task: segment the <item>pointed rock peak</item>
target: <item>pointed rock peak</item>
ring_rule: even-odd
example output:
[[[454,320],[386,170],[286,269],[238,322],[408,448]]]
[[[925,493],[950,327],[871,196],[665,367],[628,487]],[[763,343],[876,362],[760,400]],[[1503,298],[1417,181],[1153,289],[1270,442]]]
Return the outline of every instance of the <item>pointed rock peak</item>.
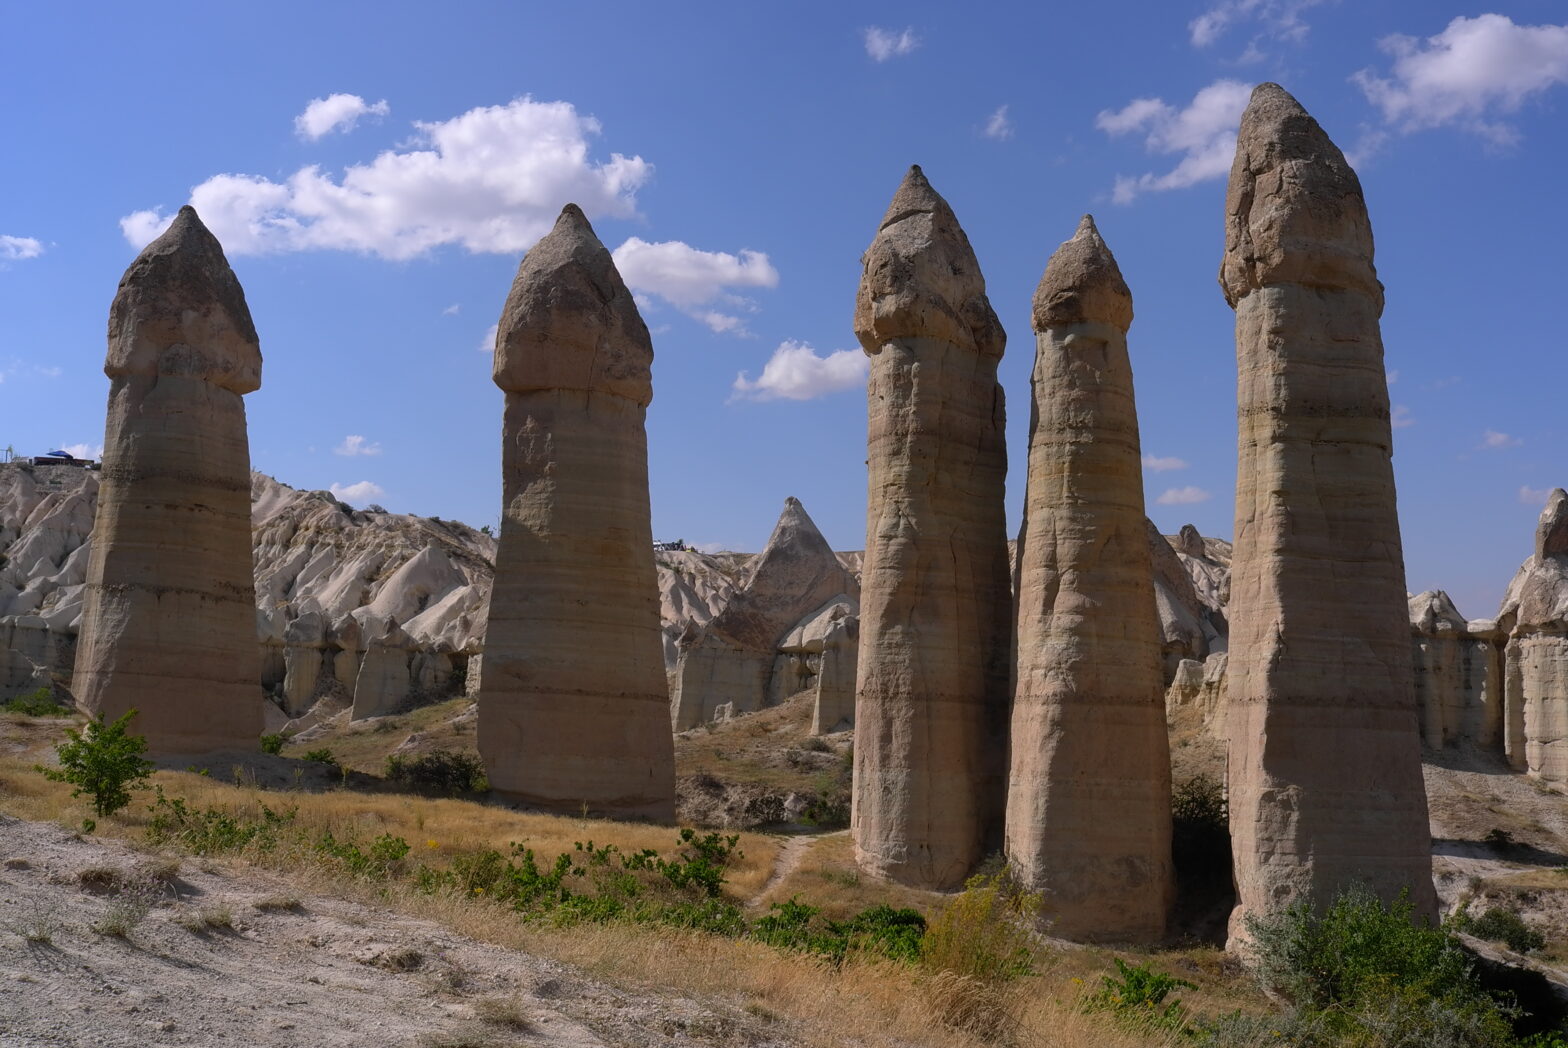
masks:
[[[1097,322],[1113,326],[1125,333],[1133,317],[1131,293],[1112,254],[1099,233],[1091,215],[1085,214],[1074,236],[1062,244],[1050,258],[1033,297],[1033,327],[1039,332],[1047,328]]]
[[[258,337],[239,281],[228,262],[218,239],[208,230],[193,207],[182,206],[167,229],[144,248],[123,274],[110,311],[109,350],[104,370],[112,377],[131,374],[182,374],[200,378],[242,395],[260,387],[261,360]]]
[[[1178,551],[1190,557],[1203,559],[1206,555],[1206,548],[1202,536],[1193,524],[1188,523],[1182,526],[1179,532],[1177,545]]]
[[[863,259],[863,275],[856,299],[855,330],[864,350],[874,355],[884,343],[896,339],[931,338],[963,346],[983,355],[1001,357],[1006,337],[985,295],[984,279],[972,248],[950,205],[932,186],[918,165],[913,165],[902,180]]]
[[[787,497],[781,514],[764,550],[764,556],[770,551],[780,547],[808,547],[814,550],[825,550],[832,557],[831,548],[800,501],[793,497]]]
[[[1429,633],[1442,629],[1453,630],[1464,630],[1468,625],[1445,590],[1429,590],[1408,598],[1408,612],[1411,626]]]
[[[1554,489],[1541,516],[1536,533],[1536,555],[1538,559],[1568,555],[1568,492],[1561,488]]]
[[[542,389],[574,389],[616,393],[645,405],[651,400],[651,366],[653,351],[648,331],[608,249],[602,244],[581,208],[570,203],[563,208],[552,230],[529,250],[520,264],[499,322],[492,378],[501,388],[514,392]]]

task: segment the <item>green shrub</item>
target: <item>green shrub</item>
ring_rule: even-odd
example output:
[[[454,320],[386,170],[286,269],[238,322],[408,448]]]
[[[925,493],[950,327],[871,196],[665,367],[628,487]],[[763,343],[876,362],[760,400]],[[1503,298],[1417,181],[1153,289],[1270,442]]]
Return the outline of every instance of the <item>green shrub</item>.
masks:
[[[52,688],[45,686],[25,695],[13,698],[0,707],[6,712],[21,714],[34,717],[67,717],[73,714],[73,710],[56,702]]]
[[[1174,868],[1184,885],[1198,885],[1229,881],[1231,853],[1227,808],[1222,784],[1215,778],[1201,774],[1177,784],[1172,790],[1172,853]]]
[[[486,792],[489,788],[482,761],[476,755],[444,750],[436,750],[427,754],[411,757],[393,754],[386,758],[385,777],[390,781],[404,784],[417,789],[451,794]]]
[[[838,964],[853,952],[913,963],[918,960],[927,923],[922,914],[912,909],[895,909],[886,905],[872,906],[844,922],[822,919],[819,908],[799,902],[796,896],[785,902],[771,904],[769,912],[754,923],[750,933],[759,941],[781,948],[817,953]]]
[[[272,733],[260,735],[260,748],[265,754],[277,755],[281,753],[286,740],[284,735],[280,733]]]
[[[1165,1001],[1172,991],[1179,988],[1196,989],[1195,984],[1149,968],[1148,963],[1130,966],[1120,958],[1112,958],[1118,974],[1102,976],[1102,987],[1088,996],[1084,1002],[1085,1011],[1104,1011],[1133,1026],[1148,1029],[1180,1030],[1187,1022],[1187,1012],[1179,1000]]]
[[[1494,942],[1501,942],[1516,952],[1525,953],[1542,948],[1546,941],[1545,936],[1525,923],[1517,913],[1504,907],[1492,906],[1477,918],[1463,912],[1455,922],[1456,928],[1479,938]]]
[[[322,763],[334,767],[341,767],[340,763],[331,750],[324,747],[304,752],[302,759],[309,761]]]
[[[1039,894],[1020,891],[1005,868],[1000,874],[971,876],[963,892],[951,899],[924,933],[921,946],[921,963],[928,968],[951,972],[989,984],[1007,981],[1034,973],[1034,953],[1032,933],[1042,902]]]
[[[147,827],[147,839],[154,844],[175,843],[195,854],[205,855],[251,848],[260,851],[269,851],[277,845],[284,829],[295,819],[297,808],[279,812],[261,804],[259,818],[246,818],[213,808],[203,810],[191,808],[183,799],[167,797],[159,786]]]
[[[105,724],[101,716],[88,722],[82,731],[68,729],[68,740],[56,747],[60,766],[56,768],[37,767],[49,780],[74,784],[73,796],[90,795],[95,813],[102,818],[127,807],[131,799],[131,790],[144,786],[155,765],[141,757],[147,748],[146,738],[128,733],[128,724],[138,711],[131,709],[111,724]]]
[[[338,841],[330,831],[325,831],[315,843],[317,852],[336,860],[351,872],[375,880],[387,879],[402,871],[402,860],[410,852],[410,846],[405,839],[383,833],[363,849],[354,841]]]

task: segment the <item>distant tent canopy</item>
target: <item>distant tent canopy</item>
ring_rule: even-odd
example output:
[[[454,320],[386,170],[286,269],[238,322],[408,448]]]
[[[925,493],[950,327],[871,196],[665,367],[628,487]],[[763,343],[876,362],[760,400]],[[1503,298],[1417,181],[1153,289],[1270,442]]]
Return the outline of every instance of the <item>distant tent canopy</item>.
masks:
[[[63,450],[53,450],[48,452],[46,457],[55,457],[67,460],[74,460],[75,456]]]

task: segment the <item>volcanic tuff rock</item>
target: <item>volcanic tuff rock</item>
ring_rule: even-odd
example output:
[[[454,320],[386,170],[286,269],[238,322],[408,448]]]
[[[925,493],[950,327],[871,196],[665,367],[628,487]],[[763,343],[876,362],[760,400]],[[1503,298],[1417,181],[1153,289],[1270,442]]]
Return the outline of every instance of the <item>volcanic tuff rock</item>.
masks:
[[[678,656],[670,698],[672,723],[678,732],[712,719],[719,705],[732,702],[734,713],[749,713],[774,704],[809,685],[809,663],[787,656],[821,653],[821,637],[811,649],[799,644],[781,656],[780,650],[792,629],[832,603],[858,604],[859,588],[799,502],[790,497],[762,553],[750,562],[729,602],[702,628],[694,624],[677,642]]]
[[[1511,581],[1498,617],[1498,626],[1508,633],[1505,674],[1506,690],[1503,731],[1506,751],[1513,766],[1552,781],[1568,782],[1568,493],[1560,488],[1552,491],[1537,528],[1534,552]]]
[[[858,862],[873,873],[925,888],[958,886],[985,852],[998,844],[1004,797],[1011,644],[1011,600],[1003,499],[1006,464],[1003,393],[995,377],[1006,337],[986,297],[978,262],[951,209],[914,166],[903,180],[865,256],[854,321],[857,338],[871,359],[869,384],[867,548],[863,556],[852,825]]]
[[[261,353],[244,295],[216,240],[187,205],[165,233],[149,244],[125,272],[111,308],[105,372],[111,380],[97,518],[72,684],[82,709],[110,720],[137,709],[131,729],[146,736],[152,752],[187,753],[254,748],[262,726],[249,525],[249,453],[242,396],[260,387]]]
[[[1431,916],[1435,908],[1392,463],[1392,434],[1379,324],[1384,292],[1374,270],[1372,236],[1358,179],[1337,147],[1292,96],[1273,83],[1256,88],[1242,119],[1226,202],[1226,247],[1219,280],[1237,316],[1239,454],[1228,668],[1229,796],[1238,904],[1230,920],[1233,945],[1244,943],[1246,916],[1273,911],[1306,894],[1321,902],[1358,880],[1388,898],[1409,887],[1416,913]]]
[[[1063,937],[1152,941],[1162,936],[1174,889],[1171,861],[1170,762],[1163,707],[1162,633],[1156,605],[1149,524],[1144,514],[1140,445],[1126,332],[1132,318],[1132,295],[1090,216],[1084,217],[1075,235],[1052,255],[1033,299],[1037,350],[1032,382],[1034,401],[1018,579],[1017,676],[1013,702],[1006,848],[1009,864],[1026,888],[1041,893],[1052,933]],[[1192,589],[1170,546],[1155,532],[1152,537],[1170,558],[1173,575]]]
[[[507,396],[503,429],[503,514],[480,689],[477,737],[491,785],[500,793],[546,809],[671,819],[674,814],[674,771],[650,518],[645,413],[651,398],[652,341],[612,260],[577,205],[566,205],[555,226],[523,259],[503,310],[496,342],[493,378]]]

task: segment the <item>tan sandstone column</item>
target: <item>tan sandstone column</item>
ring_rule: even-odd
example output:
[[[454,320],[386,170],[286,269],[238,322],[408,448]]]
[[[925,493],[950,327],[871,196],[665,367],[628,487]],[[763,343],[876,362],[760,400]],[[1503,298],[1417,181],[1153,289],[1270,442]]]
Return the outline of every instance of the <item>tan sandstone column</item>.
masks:
[[[167,231],[146,247],[123,275],[110,313],[105,373],[111,378],[101,483],[72,688],[83,709],[111,720],[136,708],[131,730],[147,737],[152,752],[184,754],[257,749],[262,726],[262,690],[252,567],[250,464],[243,395],[260,387],[262,357],[243,291],[217,241],[190,206],[184,206]]]
[[[1257,87],[1242,118],[1226,203],[1226,249],[1219,280],[1236,314],[1239,439],[1229,657],[1229,800],[1238,904],[1229,923],[1232,947],[1245,945],[1247,916],[1271,912],[1308,893],[1320,904],[1357,880],[1387,899],[1408,887],[1418,915],[1435,913],[1427,807],[1422,777],[1400,533],[1396,507],[1389,405],[1379,326],[1384,294],[1373,267],[1373,239],[1358,178],[1339,150],[1292,96],[1273,83]]]
[[[1025,516],[1019,544],[1017,675],[1012,718],[1006,852],[1023,885],[1042,894],[1051,933],[1068,938],[1153,941],[1162,936],[1172,897],[1170,771],[1161,662],[1162,642],[1144,508],[1140,446],[1126,333],[1133,317],[1131,294],[1091,217],[1085,215],[1075,235],[1053,254],[1033,298],[1033,324],[1037,338]]]
[[[870,357],[867,546],[863,564],[852,822],[857,860],[867,871],[913,885],[937,889],[959,886],[985,851],[999,845],[1004,795],[1010,664],[1011,601],[1003,500],[1006,464],[1003,393],[995,378],[1006,337],[986,297],[978,262],[953,213],[915,166],[900,186],[865,257],[854,320],[857,337]]]
[[[628,290],[580,208],[567,204],[554,227],[522,260],[499,322],[493,379],[506,393],[503,435],[503,513],[479,694],[477,739],[491,785],[502,795],[548,810],[670,820],[674,813],[674,771],[650,516],[645,415],[651,396],[652,342]]]

